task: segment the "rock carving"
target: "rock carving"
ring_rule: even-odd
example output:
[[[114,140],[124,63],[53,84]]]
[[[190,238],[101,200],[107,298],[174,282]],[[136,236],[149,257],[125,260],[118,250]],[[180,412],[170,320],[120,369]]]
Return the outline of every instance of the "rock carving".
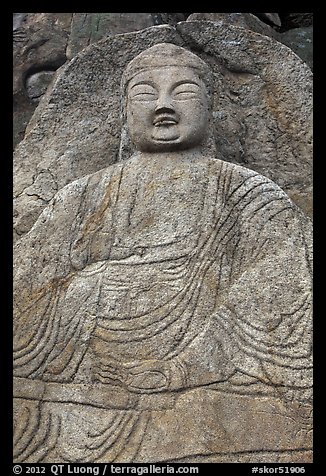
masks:
[[[193,53],[169,43],[161,43],[142,52],[129,63],[122,78],[122,133],[134,143],[135,155],[62,187],[40,216],[30,231],[17,242],[15,250],[14,391],[15,462],[95,462],[230,461],[311,462],[311,341],[310,222],[275,183],[252,170],[217,159],[211,140],[211,73],[208,65]]]

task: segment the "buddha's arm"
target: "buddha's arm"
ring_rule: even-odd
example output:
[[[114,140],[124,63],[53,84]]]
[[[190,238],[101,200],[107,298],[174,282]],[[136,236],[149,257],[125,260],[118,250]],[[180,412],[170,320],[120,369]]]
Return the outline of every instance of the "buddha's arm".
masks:
[[[264,384],[278,386],[286,389],[297,388],[302,389],[303,398],[307,398],[310,390],[311,357],[310,274],[304,237],[296,212],[291,209],[283,212],[267,222],[260,231],[260,236],[255,236],[256,242],[242,269],[238,270],[236,277],[219,297],[214,313],[208,317],[206,327],[177,358],[166,361],[146,362],[140,367],[131,369],[129,387],[135,390],[150,388],[149,379],[153,378],[152,390],[160,390],[194,387],[232,379],[234,375],[241,374]],[[244,248],[253,241],[243,240]]]
[[[270,384],[286,389],[301,389],[303,397],[309,399],[312,366],[311,359],[312,326],[311,309],[311,282],[310,269],[305,237],[306,229],[303,233],[301,220],[295,209],[289,209],[268,220],[260,234],[256,239],[257,244],[245,266],[220,299],[206,329],[187,349],[184,354],[179,356],[187,370],[189,385],[199,385],[230,378],[235,371],[268,385]]]
[[[45,209],[29,233],[20,239],[14,250],[14,370],[16,376],[42,378],[48,373],[50,379],[60,379],[65,367],[70,369],[69,374],[73,375],[78,360],[85,351],[87,339],[92,329],[94,318],[88,310],[92,308],[91,304],[96,297],[97,278],[82,281],[75,279],[77,273],[91,262],[97,261],[98,257],[92,255],[92,239],[96,233],[96,228],[90,228],[97,225],[94,215],[101,204],[98,197],[103,196],[99,186],[95,187],[91,182],[92,177],[79,180],[62,189],[54,198],[50,205]]]

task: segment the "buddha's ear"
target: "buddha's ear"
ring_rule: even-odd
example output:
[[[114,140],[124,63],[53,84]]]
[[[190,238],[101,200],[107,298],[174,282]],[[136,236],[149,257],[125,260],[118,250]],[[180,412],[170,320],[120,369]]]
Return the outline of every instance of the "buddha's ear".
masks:
[[[134,154],[134,148],[132,144],[128,129],[127,121],[125,119],[125,121],[122,125],[121,130],[121,134],[119,150],[117,161],[119,162],[127,160]]]

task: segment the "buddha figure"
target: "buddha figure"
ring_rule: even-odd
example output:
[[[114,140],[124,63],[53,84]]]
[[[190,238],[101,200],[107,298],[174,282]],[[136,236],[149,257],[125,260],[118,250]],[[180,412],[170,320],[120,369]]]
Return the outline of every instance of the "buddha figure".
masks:
[[[255,462],[267,453],[275,463],[279,454],[291,454],[291,462],[309,461],[311,401],[311,264],[309,256],[310,224],[282,190],[270,180],[253,171],[218,159],[212,136],[212,74],[207,64],[194,54],[176,45],[160,43],[142,52],[129,63],[122,77],[122,134],[135,148],[131,157],[71,183],[59,191],[32,228],[15,246],[14,384],[15,462],[146,462],[179,461],[242,461],[245,454]]]

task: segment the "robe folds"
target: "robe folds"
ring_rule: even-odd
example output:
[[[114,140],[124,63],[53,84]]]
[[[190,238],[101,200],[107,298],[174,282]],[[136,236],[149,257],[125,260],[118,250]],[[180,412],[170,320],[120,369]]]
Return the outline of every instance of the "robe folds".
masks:
[[[15,462],[111,462],[191,461],[193,457],[209,461],[241,461],[240,454],[277,454],[292,451],[291,461],[304,461],[303,453],[311,448],[311,395],[312,351],[310,223],[277,185],[265,177],[242,167],[212,158],[163,164],[147,163],[137,156],[78,180],[61,189],[42,213],[33,227],[17,244],[14,251],[14,332]],[[248,438],[238,439],[240,432],[248,432]],[[278,433],[269,430],[277,425]]]

